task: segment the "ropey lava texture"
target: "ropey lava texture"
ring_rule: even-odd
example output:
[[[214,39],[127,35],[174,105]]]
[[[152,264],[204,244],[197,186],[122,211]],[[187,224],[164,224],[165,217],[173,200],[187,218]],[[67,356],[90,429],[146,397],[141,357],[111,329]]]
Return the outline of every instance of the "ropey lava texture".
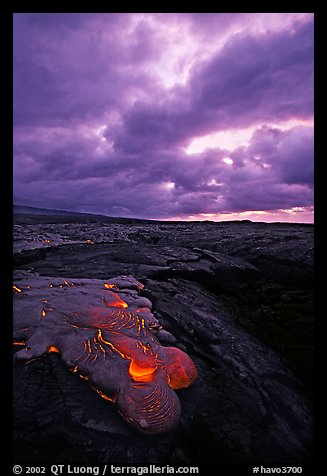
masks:
[[[178,424],[181,413],[180,401],[174,390],[190,386],[196,378],[197,370],[189,356],[178,348],[161,346],[159,341],[161,328],[151,311],[152,303],[138,293],[144,286],[132,277],[123,276],[109,280],[65,279],[41,277],[16,282],[13,287],[14,293],[14,344],[23,346],[14,357],[26,364],[50,352],[58,352],[67,367],[89,382],[101,397],[116,403],[119,412],[127,422],[142,432],[148,434],[157,434],[171,430]]]

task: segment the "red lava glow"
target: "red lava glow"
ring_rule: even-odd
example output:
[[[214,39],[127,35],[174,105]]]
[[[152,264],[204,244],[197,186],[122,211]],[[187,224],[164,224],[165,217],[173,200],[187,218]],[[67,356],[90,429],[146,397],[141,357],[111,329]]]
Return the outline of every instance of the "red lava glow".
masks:
[[[169,386],[173,389],[179,389],[188,387],[196,380],[197,376],[197,370],[193,362],[188,355],[183,352],[177,348],[170,347],[165,349],[167,360],[165,367],[168,382]]]
[[[107,297],[105,301],[107,305],[111,307],[115,307],[124,309],[128,308],[128,304],[124,301],[122,300],[118,294],[111,291],[110,297],[110,300],[109,301]]]
[[[104,286],[106,289],[111,289],[115,288],[113,289],[118,289],[118,288],[115,284],[105,283]]]
[[[148,351],[148,355],[140,346],[136,346],[133,339],[121,336],[119,343],[115,345],[111,342],[104,339],[100,329],[98,329],[98,339],[99,343],[106,344],[113,350],[119,354],[122,358],[130,360],[129,370],[129,374],[135,381],[142,382],[150,382],[157,367],[156,361],[156,357],[152,352],[152,351],[145,346],[142,346]]]
[[[111,402],[115,402],[116,399],[114,398],[112,398],[108,396],[101,391],[97,389],[95,389],[98,394],[104,399]]]
[[[132,359],[128,370],[130,375],[133,379],[134,380],[140,382],[148,382],[152,380],[153,379],[153,375],[157,367],[144,366],[140,366],[138,363],[133,360]]]
[[[50,346],[48,349],[48,353],[60,353],[59,349],[58,348],[54,346]]]
[[[173,389],[187,388],[197,379],[197,371],[193,362],[186,354],[177,348],[167,347],[163,349],[165,363],[158,357],[158,353],[153,351],[149,344],[145,345],[139,340],[135,343],[135,340],[121,334],[119,337],[119,341],[115,344],[103,338],[101,330],[98,328],[98,343],[105,344],[112,350],[118,353],[122,358],[130,360],[130,363],[128,371],[130,376],[134,381],[141,382],[149,382],[153,380],[155,372],[158,367],[164,369],[168,385]]]

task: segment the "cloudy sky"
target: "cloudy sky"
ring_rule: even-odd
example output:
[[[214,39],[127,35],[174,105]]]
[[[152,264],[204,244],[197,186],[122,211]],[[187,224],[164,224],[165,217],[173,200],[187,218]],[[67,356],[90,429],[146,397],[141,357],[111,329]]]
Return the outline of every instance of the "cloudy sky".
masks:
[[[312,13],[272,13],[228,14],[224,13],[44,14],[14,14],[14,204],[104,214],[114,216],[192,220],[196,219],[223,220],[248,218],[257,221],[286,221],[313,222],[313,38],[314,18]]]

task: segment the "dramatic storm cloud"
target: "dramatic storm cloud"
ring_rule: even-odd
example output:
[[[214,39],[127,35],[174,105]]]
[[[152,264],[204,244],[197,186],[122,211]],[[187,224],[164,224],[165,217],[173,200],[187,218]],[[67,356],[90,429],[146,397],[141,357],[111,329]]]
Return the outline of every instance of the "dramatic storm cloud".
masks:
[[[247,218],[264,220],[313,221],[313,14],[273,14],[148,14],[14,14],[14,202],[18,204],[121,216],[167,219],[228,219]]]

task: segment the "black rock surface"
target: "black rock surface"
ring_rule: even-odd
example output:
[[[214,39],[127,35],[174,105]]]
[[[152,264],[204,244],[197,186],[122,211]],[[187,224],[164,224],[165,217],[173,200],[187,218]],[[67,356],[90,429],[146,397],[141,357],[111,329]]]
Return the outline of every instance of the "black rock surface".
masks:
[[[66,369],[55,353],[25,365],[14,365],[15,453],[21,462],[87,462],[187,464],[234,462],[276,464],[301,464],[312,460],[313,342],[312,322],[313,254],[313,226],[296,224],[271,224],[244,222],[204,223],[71,223],[63,217],[61,223],[39,222],[36,216],[28,220],[25,215],[24,221],[15,225],[16,251],[14,256],[15,268],[26,280],[30,272],[45,276],[106,279],[125,274],[132,275],[146,286],[142,294],[153,302],[152,312],[168,333],[162,334],[161,341],[186,351],[197,365],[199,377],[192,387],[178,392],[182,407],[182,419],[176,430],[162,435],[148,437],[134,433],[120,418],[113,405],[101,399],[89,386]]]

